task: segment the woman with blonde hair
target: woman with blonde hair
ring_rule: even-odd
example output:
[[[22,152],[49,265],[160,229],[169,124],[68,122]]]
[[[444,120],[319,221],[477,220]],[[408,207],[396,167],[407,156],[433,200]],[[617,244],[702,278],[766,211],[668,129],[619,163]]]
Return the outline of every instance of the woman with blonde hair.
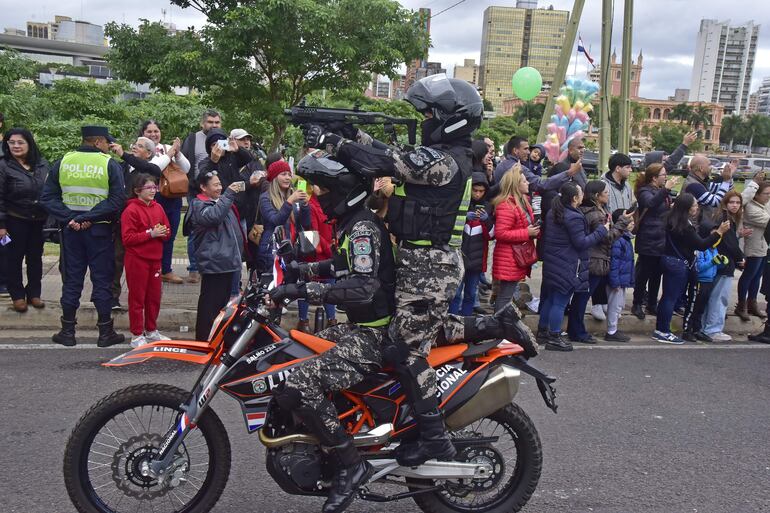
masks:
[[[499,193],[492,201],[495,213],[495,226],[494,230],[496,242],[493,255],[493,278],[499,280],[500,286],[494,308],[496,312],[505,307],[518,293],[518,283],[530,274],[532,266],[537,259],[533,241],[540,235],[540,225],[535,223],[534,214],[527,195],[529,191],[529,183],[521,171],[521,165],[517,164],[504,174],[501,180]]]

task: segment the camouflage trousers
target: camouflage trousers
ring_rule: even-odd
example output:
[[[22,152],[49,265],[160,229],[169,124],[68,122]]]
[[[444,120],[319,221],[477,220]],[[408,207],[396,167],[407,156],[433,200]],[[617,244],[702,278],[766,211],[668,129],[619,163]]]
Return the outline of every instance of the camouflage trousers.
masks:
[[[396,303],[396,313],[389,326],[389,336],[391,340],[404,342],[411,350],[406,362],[406,366],[418,369],[416,379],[422,400],[435,397],[437,393],[437,385],[435,371],[424,363],[441,330],[446,340],[462,340],[464,331],[463,317],[448,314],[449,305],[456,293],[464,273],[463,260],[459,248],[452,248],[448,251],[433,248],[413,249],[400,247],[398,251],[395,295]]]
[[[347,323],[336,325],[319,332],[317,336],[337,343],[336,347],[307,362],[289,376],[286,381],[286,387],[295,389],[301,393],[301,407],[310,409],[317,413],[324,426],[332,433],[336,432],[340,427],[337,410],[326,396],[327,393],[346,389],[360,382],[368,375],[378,371],[382,364],[382,344],[385,333],[385,328],[370,328]]]

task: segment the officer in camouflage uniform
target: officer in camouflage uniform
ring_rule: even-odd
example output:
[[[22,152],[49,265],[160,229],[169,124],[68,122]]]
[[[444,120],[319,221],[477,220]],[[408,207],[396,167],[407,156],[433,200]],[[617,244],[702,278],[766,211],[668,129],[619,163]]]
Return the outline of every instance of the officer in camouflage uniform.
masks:
[[[297,173],[315,186],[315,194],[326,216],[337,221],[337,245],[330,260],[299,265],[302,285],[293,284],[277,286],[270,294],[274,301],[281,303],[291,299],[302,298],[313,304],[331,303],[344,306],[349,323],[333,326],[319,333],[320,337],[338,342],[335,347],[306,363],[288,377],[284,387],[274,397],[282,410],[293,412],[318,439],[323,447],[332,452],[338,461],[332,488],[323,509],[324,513],[340,512],[349,505],[357,489],[374,474],[371,465],[362,459],[346,431],[340,424],[335,406],[326,398],[326,393],[348,388],[363,380],[366,375],[378,371],[382,364],[382,348],[387,328],[395,308],[395,262],[390,238],[381,220],[365,206],[365,201],[372,189],[372,180],[351,172],[321,151],[304,157],[299,163]],[[333,284],[306,280],[312,277],[338,278]]]
[[[402,443],[396,454],[398,463],[405,466],[417,466],[432,458],[451,459],[456,452],[446,433],[437,398],[436,373],[427,362],[427,355],[435,341],[473,341],[502,336],[521,342],[529,357],[537,354],[534,338],[521,322],[519,313],[512,305],[493,316],[465,318],[448,314],[449,303],[456,293],[464,272],[460,248],[467,209],[470,201],[472,165],[471,134],[480,124],[484,106],[477,90],[465,81],[434,74],[417,82],[407,91],[406,98],[426,118],[422,125],[422,145],[409,152],[399,152],[358,132],[358,143],[342,136],[356,137],[355,131],[340,135],[326,131],[320,125],[305,128],[306,146],[325,147],[350,169],[366,176],[391,176],[401,183],[389,199],[386,221],[390,231],[398,240],[396,296],[396,313],[389,327],[388,347],[383,350],[386,361],[393,364],[415,413],[420,435],[416,443]]]

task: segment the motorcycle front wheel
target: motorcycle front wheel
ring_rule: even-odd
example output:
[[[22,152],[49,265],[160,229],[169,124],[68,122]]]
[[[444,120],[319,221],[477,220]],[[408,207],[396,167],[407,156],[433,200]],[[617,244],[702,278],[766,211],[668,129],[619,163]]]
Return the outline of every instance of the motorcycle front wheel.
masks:
[[[451,437],[464,440],[483,439],[496,441],[484,442],[459,447],[455,460],[471,463],[484,463],[493,471],[487,479],[462,482],[451,481],[437,482],[426,480],[406,479],[410,483],[418,484],[423,488],[427,486],[443,485],[443,490],[414,496],[415,503],[426,513],[510,513],[520,511],[535,491],[542,470],[542,449],[539,436],[533,423],[526,413],[516,404],[511,404],[475,422],[465,428],[451,433]]]
[[[164,513],[203,513],[211,510],[223,492],[229,475],[231,460],[230,444],[223,423],[210,408],[205,412],[177,450],[167,476],[159,479],[147,473],[148,463],[157,455],[164,436],[177,422],[189,392],[173,386],[157,384],[143,384],[119,390],[99,401],[82,416],[69,438],[65,451],[63,468],[65,485],[75,508],[82,513],[110,513],[140,511]]]

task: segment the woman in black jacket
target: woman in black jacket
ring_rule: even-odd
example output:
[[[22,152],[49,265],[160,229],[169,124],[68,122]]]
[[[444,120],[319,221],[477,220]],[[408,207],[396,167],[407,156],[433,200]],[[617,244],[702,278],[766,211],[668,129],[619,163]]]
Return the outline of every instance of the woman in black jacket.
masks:
[[[660,260],[663,273],[663,294],[657,309],[656,329],[652,337],[656,341],[672,344],[684,344],[683,340],[669,331],[675,304],[685,290],[694,270],[695,251],[702,251],[716,244],[720,237],[730,229],[730,220],[720,223],[705,239],[700,237],[692,221],[698,213],[698,203],[690,193],[684,193],[677,197],[671,210],[666,218],[665,247],[664,254]]]
[[[28,130],[21,128],[12,128],[6,133],[2,144],[4,156],[0,160],[0,240],[8,236],[11,240],[8,246],[8,290],[12,300],[14,310],[21,313],[26,312],[29,304],[36,308],[43,308],[46,304],[40,299],[41,293],[43,241],[43,229],[47,214],[38,202],[49,171],[48,163],[42,158],[32,135]],[[23,284],[22,264],[26,259],[27,285]]]
[[[643,320],[645,316],[643,305],[646,295],[647,313],[655,315],[661,276],[661,258],[664,253],[666,228],[665,217],[671,206],[671,190],[680,182],[678,177],[668,178],[666,168],[659,163],[649,165],[636,182],[635,194],[638,204],[638,217],[635,249],[638,256],[635,269],[635,282],[631,312],[638,318]]]

